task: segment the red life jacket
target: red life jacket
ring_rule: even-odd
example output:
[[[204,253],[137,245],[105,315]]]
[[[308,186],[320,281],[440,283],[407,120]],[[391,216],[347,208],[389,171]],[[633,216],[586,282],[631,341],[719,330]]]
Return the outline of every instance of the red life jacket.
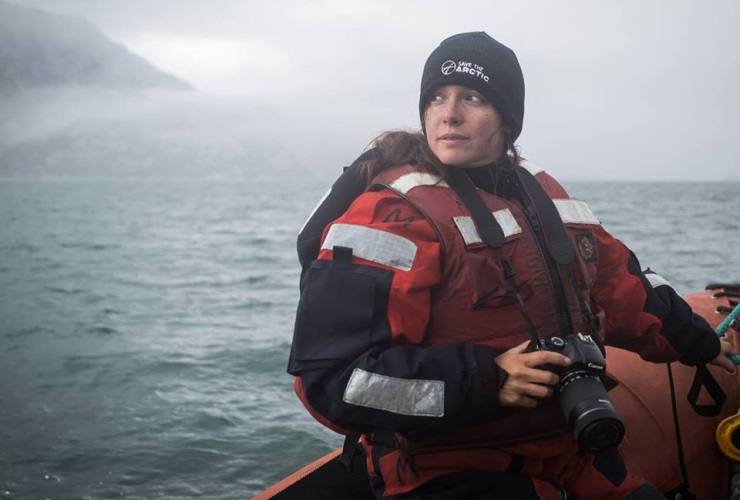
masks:
[[[441,284],[432,291],[432,314],[422,346],[432,346],[458,342],[486,344],[501,352],[528,339],[524,321],[517,305],[516,293],[506,281],[501,265],[502,256],[514,266],[519,288],[541,337],[564,334],[558,330],[558,314],[547,269],[532,231],[518,201],[506,200],[483,191],[478,191],[501,225],[507,239],[500,255],[480,239],[470,214],[452,189],[439,177],[419,170],[409,164],[384,171],[374,179],[373,184],[387,186],[414,205],[436,228],[444,246],[445,260]],[[564,224],[576,248],[581,248],[576,267],[577,284],[588,300],[588,291],[594,280],[598,261],[595,245],[590,246],[587,238],[599,223],[583,201],[568,198],[566,192],[553,180],[543,172],[536,177],[555,201],[561,215],[574,206],[583,211],[577,218],[571,214]],[[561,272],[574,332],[595,334],[583,320],[578,299],[574,292],[570,276]]]
[[[443,179],[411,165],[405,165],[383,171],[373,181],[371,189],[391,189],[419,210],[435,228],[445,251],[441,283],[432,289],[431,316],[421,345],[427,347],[458,343],[485,344],[502,353],[530,338],[516,298],[517,292],[521,294],[540,337],[563,336],[559,328],[559,316],[550,275],[536,237],[519,200],[507,200],[483,191],[478,192],[504,231],[505,243],[499,251],[490,247],[481,240],[469,211]],[[436,478],[445,467],[450,468],[450,458],[470,449],[496,448],[508,457],[507,451],[537,456],[537,440],[560,435],[539,451],[552,457],[565,447],[572,448],[572,442],[556,398],[550,398],[534,409],[516,407],[491,422],[411,439],[401,434],[394,436],[398,450],[380,461],[402,484],[425,483],[426,469]],[[594,282],[598,260],[593,231],[600,224],[584,202],[570,198],[558,183],[542,171],[535,177],[554,201],[576,250],[575,274],[577,285],[588,302],[589,289]],[[603,337],[601,332],[592,331],[583,316],[570,274],[561,266],[560,273],[573,331]],[[516,273],[517,291],[507,282],[502,267],[502,257],[510,262]],[[491,463],[492,470],[505,469],[509,463],[504,459],[501,466]],[[417,467],[398,466],[412,457]]]

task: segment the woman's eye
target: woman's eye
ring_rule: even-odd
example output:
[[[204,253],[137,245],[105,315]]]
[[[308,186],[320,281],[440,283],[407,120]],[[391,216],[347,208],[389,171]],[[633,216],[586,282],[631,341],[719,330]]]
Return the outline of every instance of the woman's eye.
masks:
[[[437,102],[442,100],[442,96],[438,94],[434,94],[430,97],[429,101],[430,103],[433,102]]]
[[[466,100],[467,100],[474,103],[483,103],[486,101],[485,100],[481,95],[477,94],[470,94],[466,96]]]

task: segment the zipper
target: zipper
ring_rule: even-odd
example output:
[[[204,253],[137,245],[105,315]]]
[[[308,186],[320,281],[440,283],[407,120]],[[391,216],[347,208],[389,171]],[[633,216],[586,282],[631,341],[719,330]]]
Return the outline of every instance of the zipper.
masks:
[[[527,203],[523,210],[529,225],[535,235],[535,239],[547,271],[552,285],[552,289],[558,311],[558,318],[561,334],[567,335],[572,333],[572,323],[569,312],[568,304],[561,277],[557,265],[547,249],[544,233],[535,209],[530,203]]]

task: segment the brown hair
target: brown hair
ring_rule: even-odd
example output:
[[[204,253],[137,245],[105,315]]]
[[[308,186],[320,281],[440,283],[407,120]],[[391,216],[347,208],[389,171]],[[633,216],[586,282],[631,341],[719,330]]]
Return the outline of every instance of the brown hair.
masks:
[[[428,144],[427,139],[422,131],[412,132],[401,130],[393,130],[384,132],[374,139],[371,146],[377,149],[377,154],[359,164],[357,170],[359,176],[369,185],[373,178],[386,169],[403,164],[421,165],[429,172],[445,178],[445,167],[434,154]],[[507,132],[505,140],[506,153],[496,163],[518,165],[521,159],[518,150]]]
[[[422,132],[412,132],[401,130],[385,131],[373,140],[371,144],[377,150],[377,154],[358,165],[358,173],[369,184],[374,177],[384,170],[394,166],[408,164],[421,165],[430,172],[444,177],[444,166],[437,158],[429,147],[426,138]]]

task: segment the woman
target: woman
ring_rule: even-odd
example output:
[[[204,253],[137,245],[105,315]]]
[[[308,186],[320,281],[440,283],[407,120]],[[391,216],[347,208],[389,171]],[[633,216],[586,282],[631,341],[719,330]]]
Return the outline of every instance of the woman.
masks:
[[[602,343],[638,352],[645,360],[660,362],[679,360],[690,365],[714,364],[735,371],[725,356],[732,350],[657,274],[642,274],[637,260],[625,246],[606,232],[583,201],[571,199],[556,181],[519,157],[514,145],[523,125],[524,81],[515,53],[483,32],[459,34],[447,39],[430,55],[424,68],[419,105],[423,134],[385,133],[354,170],[364,175],[363,191],[344,214],[324,229],[318,259],[305,265],[289,371],[297,377],[295,390],[314,418],[341,433],[360,433],[374,492],[387,498],[475,498],[580,499],[664,498],[655,488],[627,472],[615,446],[622,434],[607,401],[600,409],[607,442],[591,447],[589,432],[565,420],[553,392],[572,363],[556,341],[593,347]],[[537,348],[538,339],[552,339]]]

